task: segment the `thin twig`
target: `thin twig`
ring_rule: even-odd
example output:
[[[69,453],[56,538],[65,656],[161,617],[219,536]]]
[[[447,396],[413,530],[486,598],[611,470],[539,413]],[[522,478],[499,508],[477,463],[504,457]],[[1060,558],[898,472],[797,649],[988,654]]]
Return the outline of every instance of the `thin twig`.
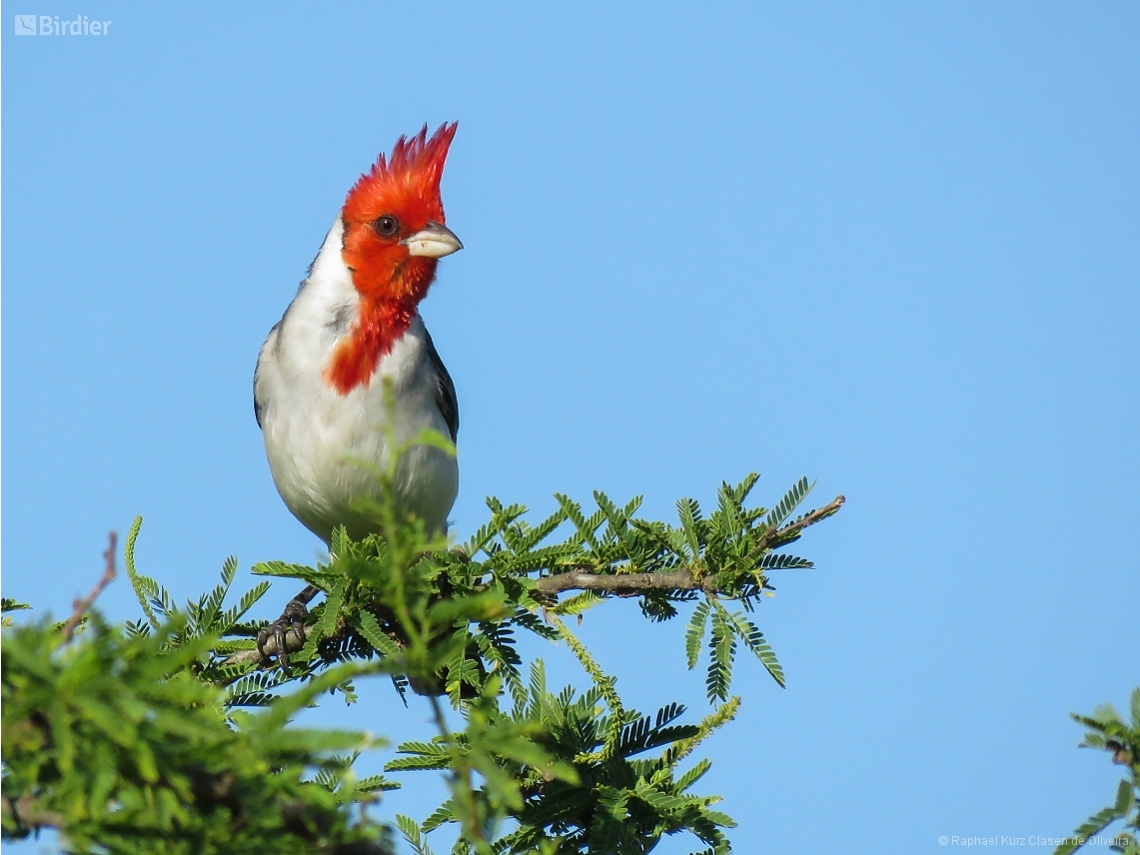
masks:
[[[433,717],[440,735],[452,756],[452,765],[451,774],[457,801],[462,802],[459,806],[464,815],[460,817],[462,829],[471,837],[468,841],[478,853],[490,852],[491,848],[486,839],[480,826],[472,781],[471,768],[460,746],[455,742],[446,722],[442,706],[437,696],[431,695],[429,699],[433,712]]]
[[[841,494],[828,504],[807,514],[801,519],[781,528],[769,531],[765,537],[765,545],[771,547],[786,544],[798,538],[802,530],[823,520],[837,513],[845,502],[845,496]]]
[[[67,644],[72,640],[75,630],[83,616],[91,607],[97,598],[113,580],[117,574],[116,567],[117,533],[111,530],[108,535],[108,548],[103,554],[105,565],[103,576],[84,600],[75,600],[73,604],[74,610],[68,621],[64,624],[62,644]]]

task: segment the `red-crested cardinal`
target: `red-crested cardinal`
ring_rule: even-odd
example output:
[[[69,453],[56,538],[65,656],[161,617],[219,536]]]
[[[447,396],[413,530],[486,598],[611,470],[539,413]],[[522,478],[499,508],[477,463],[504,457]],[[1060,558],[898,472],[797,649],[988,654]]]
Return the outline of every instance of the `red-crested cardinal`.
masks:
[[[445,161],[457,124],[443,124],[429,140],[426,127],[410,139],[401,136],[387,159],[384,155],[354,184],[295,298],[262,345],[254,377],[254,405],[274,482],[287,507],[306,527],[328,543],[334,527],[344,524],[355,539],[376,529],[361,500],[380,500],[380,483],[374,469],[386,469],[393,453],[385,427],[391,424],[396,442],[405,443],[429,428],[455,440],[459,426],[455,389],[417,309],[435,278],[438,259],[463,247],[446,223],[439,188]],[[429,530],[444,531],[459,487],[456,458],[432,446],[417,445],[400,459],[393,488],[402,511],[420,518]],[[385,380],[390,384],[391,412],[386,405]]]

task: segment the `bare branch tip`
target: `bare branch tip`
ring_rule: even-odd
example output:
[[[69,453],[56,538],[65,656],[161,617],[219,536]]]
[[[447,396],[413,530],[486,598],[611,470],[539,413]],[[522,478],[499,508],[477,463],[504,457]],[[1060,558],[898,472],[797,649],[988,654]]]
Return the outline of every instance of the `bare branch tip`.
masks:
[[[62,644],[67,644],[72,640],[75,631],[84,614],[90,609],[98,597],[114,579],[116,575],[117,532],[111,530],[108,534],[108,547],[103,554],[105,565],[103,574],[99,581],[86,598],[74,601],[72,614],[64,625],[63,630]]]

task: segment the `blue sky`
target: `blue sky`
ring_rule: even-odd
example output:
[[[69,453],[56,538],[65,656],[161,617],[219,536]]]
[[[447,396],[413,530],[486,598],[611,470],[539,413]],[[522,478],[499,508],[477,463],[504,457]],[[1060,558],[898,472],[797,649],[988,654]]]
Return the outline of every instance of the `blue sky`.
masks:
[[[1123,707],[1140,674],[1135,618],[1140,466],[1140,6],[1131,2],[816,4],[499,4],[158,4],[9,4],[3,39],[3,592],[59,614],[97,579],[107,531],[144,515],[139,563],[184,599],[213,583],[223,558],[313,560],[321,545],[285,511],[270,480],[251,406],[251,372],[260,342],[286,306],[354,179],[402,133],[459,120],[443,186],[449,222],[467,248],[446,260],[422,312],[459,388],[461,491],[453,516],[460,538],[483,521],[486,494],[549,512],[552,493],[645,495],[644,513],[667,518],[681,495],[710,501],[720,480],[763,472],[756,498],[770,505],[801,474],[818,480],[815,505],[844,492],[848,506],[796,546],[818,569],[784,574],[757,617],[789,675],[781,691],[751,662],[737,670],[743,713],[707,746],[716,766],[702,783],[741,824],[732,835],[738,852],[938,852],[938,836],[1061,836],[1109,800],[1120,774],[1103,755],[1075,749],[1081,731],[1067,716],[1110,700]],[[581,630],[632,704],[648,710],[677,699],[705,712],[700,674],[683,674],[682,624],[648,625],[628,602],[590,612]],[[323,710],[317,720],[403,736],[426,716],[378,685],[357,708]],[[105,37],[14,36],[12,13],[113,20]],[[442,788],[432,781],[385,804],[423,817]],[[134,617],[137,606],[122,579],[100,601],[114,618]],[[563,650],[543,651],[561,679],[579,679]],[[667,840],[659,852],[688,852],[687,841]]]

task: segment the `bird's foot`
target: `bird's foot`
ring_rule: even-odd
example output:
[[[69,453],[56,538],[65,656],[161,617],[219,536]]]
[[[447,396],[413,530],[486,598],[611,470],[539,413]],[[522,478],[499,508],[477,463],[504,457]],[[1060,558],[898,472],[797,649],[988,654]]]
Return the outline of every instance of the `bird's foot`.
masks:
[[[291,639],[294,650],[300,649],[306,641],[304,623],[308,613],[306,604],[311,597],[305,598],[303,592],[287,604],[280,618],[260,630],[257,637],[257,649],[265,661],[274,656],[283,670],[289,671],[289,650]]]

